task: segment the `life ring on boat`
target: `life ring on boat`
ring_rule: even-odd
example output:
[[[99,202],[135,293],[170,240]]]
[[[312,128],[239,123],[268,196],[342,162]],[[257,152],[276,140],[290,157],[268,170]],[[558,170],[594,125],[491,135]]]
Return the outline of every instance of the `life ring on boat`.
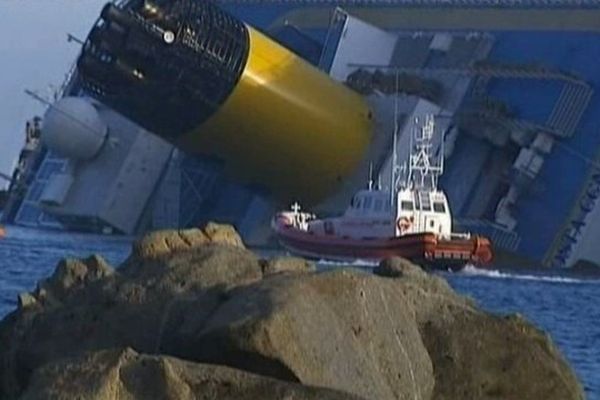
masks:
[[[407,217],[402,217],[397,220],[397,227],[400,232],[405,232],[410,228],[412,224],[411,220]]]

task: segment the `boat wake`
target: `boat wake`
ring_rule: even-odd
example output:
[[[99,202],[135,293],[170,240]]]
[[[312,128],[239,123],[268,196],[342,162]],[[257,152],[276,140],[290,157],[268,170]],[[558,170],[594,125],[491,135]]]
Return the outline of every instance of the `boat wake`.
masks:
[[[556,283],[585,283],[590,282],[590,279],[584,279],[568,277],[557,275],[551,275],[523,274],[512,272],[504,272],[499,270],[483,269],[478,268],[472,265],[468,265],[455,274],[459,275],[472,276],[477,276],[495,279],[505,279],[526,280]]]
[[[321,267],[325,268],[348,267],[373,268],[379,265],[379,263],[375,261],[369,260],[365,260],[357,259],[346,261],[338,261],[323,259],[321,259],[315,262]]]

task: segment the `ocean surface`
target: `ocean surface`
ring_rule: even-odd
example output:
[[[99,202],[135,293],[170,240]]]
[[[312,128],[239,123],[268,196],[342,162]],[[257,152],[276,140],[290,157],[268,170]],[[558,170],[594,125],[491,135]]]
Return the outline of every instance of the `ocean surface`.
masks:
[[[575,369],[590,400],[600,400],[600,279],[579,279],[558,274],[526,273],[508,273],[497,271],[486,271],[468,267],[461,273],[441,273],[457,291],[473,298],[485,309],[495,313],[520,313],[549,334]],[[92,235],[44,232],[8,226],[8,236],[0,241],[0,318],[15,309],[17,293],[34,289],[37,281],[51,274],[60,259],[66,257],[84,257],[94,253],[100,254],[113,265],[117,265],[128,256],[132,239]],[[339,268],[336,264],[322,263],[322,268]]]

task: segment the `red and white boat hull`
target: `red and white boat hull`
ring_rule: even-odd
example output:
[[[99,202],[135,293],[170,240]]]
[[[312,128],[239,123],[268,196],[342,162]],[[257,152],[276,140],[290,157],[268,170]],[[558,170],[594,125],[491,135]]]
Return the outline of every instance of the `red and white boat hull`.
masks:
[[[491,242],[487,239],[479,236],[473,236],[469,238],[447,239],[440,239],[433,233],[425,232],[385,238],[355,238],[313,233],[296,227],[292,224],[288,223],[286,218],[276,218],[273,222],[273,228],[282,246],[294,253],[304,256],[314,258],[345,261],[358,259],[372,261],[379,261],[389,257],[398,256],[406,258],[416,262],[431,265],[439,264],[445,267],[458,266],[463,266],[468,263],[480,265],[489,264],[493,258]]]

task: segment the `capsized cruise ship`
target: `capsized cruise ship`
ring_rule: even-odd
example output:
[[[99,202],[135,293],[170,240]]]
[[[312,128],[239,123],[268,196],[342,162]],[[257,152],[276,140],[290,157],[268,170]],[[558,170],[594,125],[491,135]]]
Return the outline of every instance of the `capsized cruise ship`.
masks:
[[[389,176],[392,148],[391,136],[396,122],[402,132],[397,151],[406,153],[410,119],[420,115],[435,114],[444,138],[445,173],[440,183],[448,196],[456,224],[464,230],[483,234],[516,260],[551,267],[567,267],[582,258],[600,262],[600,253],[594,246],[600,215],[595,203],[600,193],[600,140],[596,118],[600,105],[596,89],[600,80],[595,61],[600,55],[600,7],[594,1],[546,0],[330,0],[214,1],[218,8],[204,13],[204,1],[175,1],[167,16],[161,14],[165,2],[133,0],[115,2],[115,10],[137,10],[135,22],[160,32],[164,44],[136,52],[162,50],[182,32],[169,28],[169,15],[196,15],[198,20],[189,19],[186,47],[203,48],[196,29],[211,18],[217,26],[232,25],[240,35],[230,75],[221,81],[215,76],[214,98],[193,97],[196,111],[203,101],[213,105],[206,116],[190,113],[185,98],[169,103],[170,93],[157,91],[116,93],[110,91],[111,74],[79,59],[60,94],[62,98],[49,108],[41,124],[42,142],[16,173],[20,190],[7,213],[17,224],[132,234],[153,228],[197,225],[211,219],[233,223],[251,243],[267,243],[269,218],[280,203],[305,194],[324,212],[339,212],[350,194],[367,180],[369,164],[380,176]],[[299,173],[292,149],[306,145],[311,155],[306,185],[315,184],[314,192],[291,193],[285,185],[288,175]],[[255,97],[250,84],[240,93],[246,73],[268,88],[278,87],[283,98],[312,110],[303,121],[281,102]],[[99,48],[116,52],[122,31],[103,30],[104,21],[124,16],[103,14],[82,50],[82,57],[95,39]],[[317,115],[337,133],[319,147],[319,135],[308,141],[295,141]],[[136,68],[142,61],[124,56],[119,66],[134,79],[151,81],[151,68]],[[283,128],[295,139],[277,144],[284,157],[277,158],[265,149]],[[202,135],[184,139],[180,132],[202,131],[221,111],[224,116],[207,132],[226,132],[225,136]],[[331,115],[336,111],[352,122],[347,142]],[[252,55],[262,52],[272,58],[267,75]],[[222,110],[237,91],[239,109]],[[168,124],[161,126],[161,109],[172,114]],[[268,120],[264,137],[256,127]],[[233,53],[211,54],[223,60]],[[151,102],[155,108],[144,108],[142,100]],[[168,76],[152,82],[174,82]],[[159,98],[147,98],[149,93],[163,93]],[[394,122],[395,109],[403,117]]]

